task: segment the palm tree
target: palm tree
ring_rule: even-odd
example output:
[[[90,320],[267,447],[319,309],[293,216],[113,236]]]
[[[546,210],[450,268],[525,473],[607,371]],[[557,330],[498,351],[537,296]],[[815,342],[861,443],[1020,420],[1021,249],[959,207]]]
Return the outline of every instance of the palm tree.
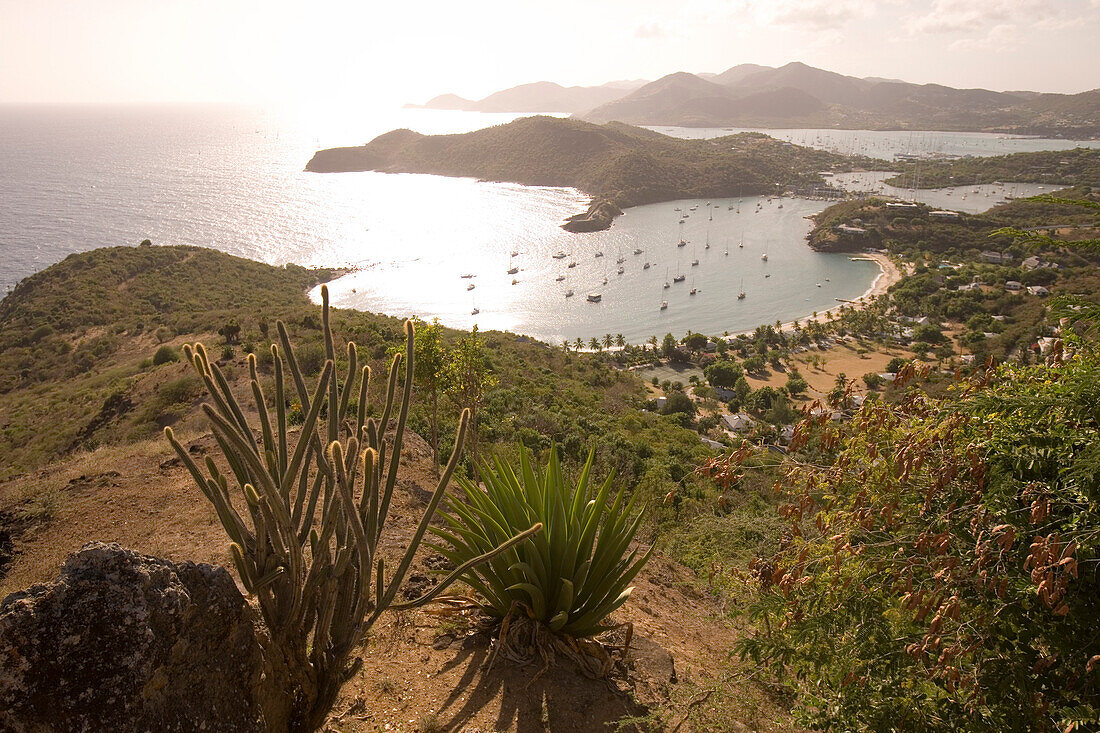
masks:
[[[584,346],[584,342],[582,338],[577,337],[574,342],[575,349],[579,352]]]
[[[611,334],[607,333],[604,337],[602,342],[604,347],[609,349],[613,344],[614,340]]]
[[[623,334],[620,333],[615,336],[615,345],[621,348],[625,348],[626,344],[625,338]]]
[[[589,346],[593,351],[597,351],[601,350],[601,344],[600,340],[596,337],[592,337],[589,342]]]
[[[658,347],[659,341],[657,336],[653,335],[649,338],[648,342],[653,348],[654,351],[656,351]]]

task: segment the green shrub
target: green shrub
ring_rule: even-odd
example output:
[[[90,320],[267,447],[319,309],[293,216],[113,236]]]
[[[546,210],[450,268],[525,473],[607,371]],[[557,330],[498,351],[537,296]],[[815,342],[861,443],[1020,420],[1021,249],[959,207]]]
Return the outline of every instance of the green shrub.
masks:
[[[158,394],[163,400],[165,404],[169,405],[190,402],[201,394],[203,386],[198,377],[191,375],[188,375],[166,382],[158,388]]]
[[[305,344],[297,350],[298,364],[303,374],[311,376],[319,373],[324,363],[325,357],[324,351],[320,344],[315,342]]]
[[[158,366],[167,363],[179,361],[179,354],[172,346],[164,345],[159,348],[155,353],[152,362],[154,366]]]
[[[478,466],[485,490],[466,478],[456,477],[464,501],[450,496],[443,516],[447,529],[431,528],[446,544],[434,547],[458,567],[517,534],[514,528],[543,524],[544,531],[462,576],[464,580],[483,597],[486,611],[501,618],[507,615],[515,602],[521,604],[532,618],[545,623],[551,631],[578,637],[590,637],[605,630],[604,619],[626,601],[632,590],[628,585],[653,553],[653,547],[639,557],[638,549],[626,553],[644,514],[635,510],[636,496],[628,501],[623,490],[609,503],[613,474],[609,474],[593,493],[589,487],[594,454],[592,450],[575,485],[564,477],[555,446],[551,446],[549,463],[544,470],[531,462],[521,447],[519,473],[499,459]]]

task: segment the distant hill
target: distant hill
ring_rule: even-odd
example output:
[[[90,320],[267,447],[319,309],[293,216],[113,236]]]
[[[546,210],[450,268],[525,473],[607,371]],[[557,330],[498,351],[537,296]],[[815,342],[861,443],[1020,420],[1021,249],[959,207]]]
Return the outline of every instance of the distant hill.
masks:
[[[1075,136],[1100,135],[1100,90],[1073,95],[995,92],[982,89],[958,89],[936,84],[916,84],[876,78],[863,79],[818,69],[798,62],[777,68],[737,66],[706,81],[695,75],[679,73],[664,77],[625,96],[581,115],[585,119],[598,122],[617,120],[641,125],[819,127],[896,129],[990,130]],[[761,94],[768,103],[760,104]]]
[[[524,84],[494,93],[480,100],[468,100],[452,94],[437,96],[423,105],[407,105],[432,109],[453,109],[482,112],[510,112],[517,113],[562,112],[573,113],[586,111],[615,100],[644,85],[646,80],[631,81],[615,81],[601,86],[585,87],[580,86],[564,87],[558,84],[546,81]]]
[[[1100,89],[1072,95],[1020,91],[998,92],[981,89],[959,89],[937,84],[917,84],[879,77],[855,78],[795,62],[777,68],[744,63],[717,74],[673,73],[652,82],[616,82],[597,87],[563,87],[549,82],[521,85],[473,102],[449,94],[433,99],[423,106],[441,109],[466,109],[487,112],[568,112],[591,122],[619,121],[637,125],[809,127],[835,127],[847,129],[923,129],[1006,132],[1071,137],[1100,137]]]
[[[520,119],[507,124],[463,134],[427,136],[408,130],[392,130],[364,146],[321,150],[310,160],[305,170],[317,172],[364,171],[424,173],[535,185],[574,187],[621,207],[684,198],[753,195],[824,184],[817,170],[849,170],[855,165],[873,166],[875,161],[847,157],[793,145],[754,132],[707,140],[686,140],[619,123],[600,125],[578,120],[539,116]]]

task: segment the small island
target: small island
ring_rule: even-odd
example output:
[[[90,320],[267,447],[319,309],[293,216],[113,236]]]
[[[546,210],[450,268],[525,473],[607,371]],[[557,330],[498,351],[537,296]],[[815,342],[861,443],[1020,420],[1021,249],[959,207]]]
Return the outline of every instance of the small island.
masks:
[[[617,122],[600,125],[573,119],[536,116],[469,133],[427,136],[405,129],[385,133],[364,146],[318,150],[305,169],[318,173],[361,171],[432,174],[519,183],[523,185],[573,187],[594,197],[589,210],[562,225],[570,232],[606,230],[622,208],[685,198],[721,198],[776,194],[791,191],[807,194],[829,189],[818,171],[845,171],[861,168],[881,168],[885,162],[866,158],[843,156],[780,141],[760,133],[743,133],[705,140],[676,138]]]

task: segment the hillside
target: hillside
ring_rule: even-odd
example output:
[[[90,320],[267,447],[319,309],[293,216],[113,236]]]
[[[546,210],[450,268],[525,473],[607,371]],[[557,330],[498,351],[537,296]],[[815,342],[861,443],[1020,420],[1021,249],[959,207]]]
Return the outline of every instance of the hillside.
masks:
[[[875,165],[875,161],[854,159],[781,142],[762,134],[743,134],[708,140],[684,140],[617,123],[603,125],[549,117],[533,117],[465,134],[426,136],[407,130],[390,131],[364,146],[319,150],[305,167],[307,171],[330,172],[369,170],[459,176],[532,185],[574,187],[623,207],[691,197],[723,197],[769,193],[822,184],[816,170],[848,170],[855,165]]]
[[[637,125],[808,127],[837,127],[847,129],[903,129],[1013,132],[1082,138],[1100,135],[1100,89],[1069,95],[1022,91],[998,92],[981,89],[959,89],[937,84],[915,84],[893,79],[847,76],[795,62],[777,68],[743,63],[718,74],[675,72],[653,82],[565,88],[549,82],[522,85],[473,101],[443,94],[423,106],[439,109],[463,109],[487,112],[569,112],[591,122],[619,121]]]
[[[750,70],[736,67],[711,79],[708,87],[700,88],[700,77],[682,73],[667,76],[632,93],[581,115],[583,119],[598,122],[614,120],[643,125],[817,127],[868,129],[992,130],[1077,136],[1100,135],[1100,100],[1096,91],[1072,95],[993,92],[981,89],[958,89],[936,84],[915,84],[891,80],[845,76],[794,62],[779,68]],[[756,103],[761,94],[769,95],[769,105]]]
[[[1003,156],[958,159],[951,161],[921,162],[918,167],[914,164],[905,164],[898,175],[887,180],[888,184],[912,186],[914,182],[922,188],[929,188],[990,183],[997,181],[1024,183],[1045,183],[1057,185],[1100,187],[1100,148],[1076,148],[1068,151],[1044,151],[1012,154]]]
[[[308,300],[304,290],[333,273],[271,266],[197,247],[112,247],[75,255],[26,280],[0,304],[0,353],[26,355],[34,370],[12,360],[0,361],[0,381],[7,385],[0,411],[0,596],[55,577],[59,563],[91,539],[118,543],[141,552],[232,567],[227,541],[212,509],[159,432],[170,424],[195,456],[217,456],[218,447],[201,412],[205,389],[177,353],[182,344],[202,340],[238,395],[249,391],[248,352],[255,353],[265,394],[273,395],[270,347],[276,317],[286,323],[306,376],[317,374],[322,353],[319,309]],[[587,679],[562,659],[545,674],[501,660],[489,670],[484,664],[490,638],[470,611],[441,618],[431,613],[387,614],[362,650],[367,672],[348,683],[335,710],[334,730],[408,729],[409,721],[450,721],[447,728],[580,730],[612,723],[626,716],[652,716],[653,725],[690,717],[697,731],[754,723],[755,730],[793,730],[782,702],[762,686],[745,680],[748,669],[728,655],[740,632],[691,570],[659,553],[635,580],[636,591],[615,620],[632,623],[636,648],[649,650],[658,667],[640,666],[612,684]],[[643,539],[648,543],[678,518],[706,514],[714,499],[712,484],[693,470],[711,455],[694,430],[683,427],[677,416],[641,411],[647,396],[640,380],[594,356],[572,354],[514,334],[491,332],[479,336],[490,378],[478,419],[481,449],[513,458],[519,445],[545,453],[555,440],[568,470],[575,471],[589,444],[597,447],[597,474],[616,472],[616,486],[638,493],[651,508]],[[381,550],[392,563],[410,539],[434,478],[426,427],[429,401],[417,393],[402,454],[404,459],[393,498],[392,529]],[[360,344],[360,356],[380,375],[402,338],[398,319],[356,311],[334,311],[332,321],[339,353],[348,338]],[[457,406],[446,396],[440,400],[442,443],[453,440]],[[417,558],[411,583],[434,583],[426,548]],[[765,541],[759,534],[741,538],[736,552],[752,554]],[[443,340],[448,347],[472,335],[444,329]],[[241,329],[229,342],[218,331],[231,321]],[[18,345],[18,334],[37,332],[37,345]],[[675,507],[662,505],[661,497],[680,491]]]

